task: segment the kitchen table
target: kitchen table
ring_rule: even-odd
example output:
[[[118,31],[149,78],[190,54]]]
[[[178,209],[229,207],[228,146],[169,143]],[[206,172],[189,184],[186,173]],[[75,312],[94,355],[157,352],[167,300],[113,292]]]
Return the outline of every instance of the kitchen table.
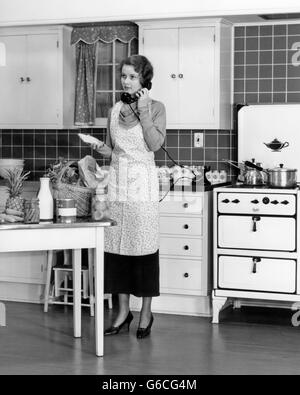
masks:
[[[103,356],[103,303],[104,283],[103,279],[104,265],[104,228],[116,224],[111,219],[105,219],[98,221],[78,218],[76,222],[68,224],[62,223],[42,222],[38,224],[9,223],[0,223],[0,253],[68,249],[72,249],[73,281],[73,311],[74,337],[77,338],[81,337],[81,248],[94,249],[95,304],[95,332],[96,356]],[[0,302],[0,325],[5,326],[5,305]]]

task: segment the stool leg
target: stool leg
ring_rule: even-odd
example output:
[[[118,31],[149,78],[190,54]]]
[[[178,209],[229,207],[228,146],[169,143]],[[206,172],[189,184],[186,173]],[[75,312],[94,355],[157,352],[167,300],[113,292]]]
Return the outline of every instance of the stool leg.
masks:
[[[109,309],[112,309],[113,308],[112,301],[112,296],[110,293],[108,296],[108,305]]]
[[[68,275],[69,274],[65,273],[64,278],[64,287],[65,289],[68,288]],[[64,303],[67,303],[68,301],[68,291],[64,291]]]
[[[88,296],[89,282],[89,275],[87,271],[86,270],[82,270],[82,274],[83,290],[83,299],[87,299],[89,295]]]
[[[89,291],[90,311],[90,316],[94,316],[95,312],[94,311],[94,276],[93,267],[94,269],[93,262],[94,255],[93,253],[93,249],[88,249],[88,264],[89,284]]]
[[[49,296],[50,285],[51,275],[52,266],[53,258],[53,251],[51,250],[52,251],[48,251],[47,258],[47,262],[46,281],[44,299],[44,312],[48,312]]]

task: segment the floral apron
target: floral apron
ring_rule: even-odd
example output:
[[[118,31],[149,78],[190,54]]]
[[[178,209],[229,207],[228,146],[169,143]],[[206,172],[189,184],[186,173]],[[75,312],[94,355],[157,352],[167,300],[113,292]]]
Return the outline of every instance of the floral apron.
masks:
[[[158,209],[159,191],[158,178],[154,158],[154,154],[147,146],[143,136],[142,125],[139,123],[128,130],[119,125],[119,115],[123,102],[119,102],[112,108],[110,130],[113,149],[109,173],[108,194],[109,216],[117,222],[116,226],[105,228],[105,251],[114,254],[138,256],[155,253],[159,247],[159,213]]]

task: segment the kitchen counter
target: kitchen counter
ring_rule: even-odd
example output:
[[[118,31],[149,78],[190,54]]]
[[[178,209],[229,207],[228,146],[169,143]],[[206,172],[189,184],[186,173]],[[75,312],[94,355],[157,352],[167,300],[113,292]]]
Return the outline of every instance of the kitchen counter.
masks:
[[[74,303],[73,308],[73,323],[74,337],[77,338],[81,337],[81,248],[94,249],[95,298],[95,330],[96,356],[103,356],[103,302],[104,284],[103,280],[104,264],[104,227],[114,225],[115,222],[107,218],[100,221],[94,221],[87,219],[79,219],[74,223],[69,224],[55,223],[26,224],[18,223],[6,223],[0,225],[0,253],[26,252],[29,251],[48,251],[64,249],[68,249],[72,250],[73,281],[74,285],[73,296]],[[5,307],[3,303],[0,303],[0,326],[5,326]]]

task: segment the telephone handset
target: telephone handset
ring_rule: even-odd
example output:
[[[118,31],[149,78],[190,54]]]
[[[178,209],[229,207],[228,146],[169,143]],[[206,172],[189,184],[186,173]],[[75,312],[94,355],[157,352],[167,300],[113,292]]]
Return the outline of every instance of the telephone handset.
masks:
[[[132,95],[127,92],[123,92],[121,95],[121,101],[126,104],[131,104],[137,101],[138,101],[139,97],[137,94],[138,92]],[[143,88],[147,88],[149,91],[151,88],[153,83],[149,82],[143,86]]]

